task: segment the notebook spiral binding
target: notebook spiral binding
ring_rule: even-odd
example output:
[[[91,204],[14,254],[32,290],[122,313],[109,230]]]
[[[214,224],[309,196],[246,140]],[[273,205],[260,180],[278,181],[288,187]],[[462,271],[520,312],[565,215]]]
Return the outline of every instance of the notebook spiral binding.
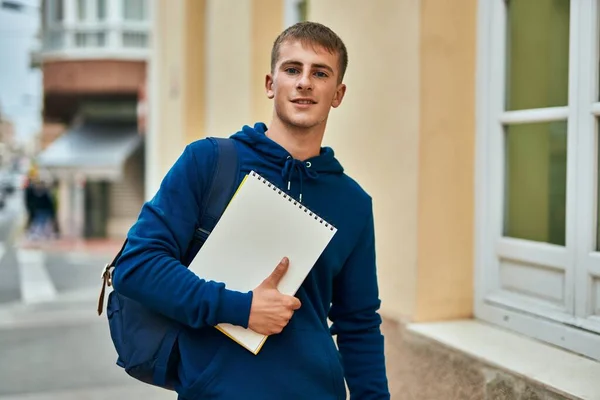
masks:
[[[254,177],[255,177],[261,182],[271,188],[275,191],[285,199],[286,199],[295,206],[302,210],[317,221],[332,231],[337,230],[334,226],[326,221],[289,195],[275,185],[270,182],[259,174],[252,170],[250,173]]]

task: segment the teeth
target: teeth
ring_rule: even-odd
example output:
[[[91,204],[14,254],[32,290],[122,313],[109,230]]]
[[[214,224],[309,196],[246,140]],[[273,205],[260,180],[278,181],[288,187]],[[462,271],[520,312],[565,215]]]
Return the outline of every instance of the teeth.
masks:
[[[297,101],[297,103],[302,104],[312,104],[312,101],[305,101],[299,100],[301,101]]]

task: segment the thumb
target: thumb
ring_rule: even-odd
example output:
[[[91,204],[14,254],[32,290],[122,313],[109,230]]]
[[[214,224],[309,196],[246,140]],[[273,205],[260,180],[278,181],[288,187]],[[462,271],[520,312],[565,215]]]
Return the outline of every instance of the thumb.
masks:
[[[287,271],[289,264],[289,259],[285,256],[276,267],[269,277],[268,276],[262,284],[275,289]]]

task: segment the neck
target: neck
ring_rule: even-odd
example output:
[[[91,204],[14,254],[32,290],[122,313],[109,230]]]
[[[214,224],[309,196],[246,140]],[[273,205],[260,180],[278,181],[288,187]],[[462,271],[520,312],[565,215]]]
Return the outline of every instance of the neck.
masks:
[[[319,155],[324,134],[325,126],[325,122],[314,127],[310,128],[299,128],[284,123],[277,118],[274,118],[266,134],[270,139],[277,143],[289,152],[297,160],[303,161]]]

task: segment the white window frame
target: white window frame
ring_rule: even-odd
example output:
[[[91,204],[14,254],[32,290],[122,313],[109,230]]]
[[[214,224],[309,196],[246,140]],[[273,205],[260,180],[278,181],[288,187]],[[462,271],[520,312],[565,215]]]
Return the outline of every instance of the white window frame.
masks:
[[[598,95],[599,42],[598,15],[599,0],[570,0],[569,86],[567,106],[528,110],[505,111],[505,62],[506,4],[504,0],[478,0],[477,53],[476,149],[475,230],[475,317],[600,361],[600,252],[596,250],[597,152],[598,146],[596,118],[600,118],[600,103]],[[550,122],[567,119],[566,246],[559,246],[502,236],[504,198],[504,123]],[[500,261],[502,257],[526,263],[541,265],[564,273],[563,305],[552,305],[538,302],[503,291],[500,287]]]
[[[44,59],[108,59],[131,60],[148,60],[152,38],[152,8],[154,0],[144,0],[145,13],[148,19],[137,21],[124,19],[124,5],[123,0],[106,0],[106,17],[100,21],[97,14],[98,0],[85,0],[86,12],[86,20],[79,20],[77,13],[78,4],[77,0],[53,0],[63,2],[63,19],[60,23],[48,24],[43,35],[55,35],[57,43],[50,46],[45,46],[43,53]],[[77,34],[87,34],[101,33],[105,36],[101,46],[92,42],[86,46],[77,46]],[[147,46],[132,47],[124,45],[123,36],[127,33],[140,34],[146,37]],[[46,10],[46,17],[48,20],[50,12],[47,5]]]

